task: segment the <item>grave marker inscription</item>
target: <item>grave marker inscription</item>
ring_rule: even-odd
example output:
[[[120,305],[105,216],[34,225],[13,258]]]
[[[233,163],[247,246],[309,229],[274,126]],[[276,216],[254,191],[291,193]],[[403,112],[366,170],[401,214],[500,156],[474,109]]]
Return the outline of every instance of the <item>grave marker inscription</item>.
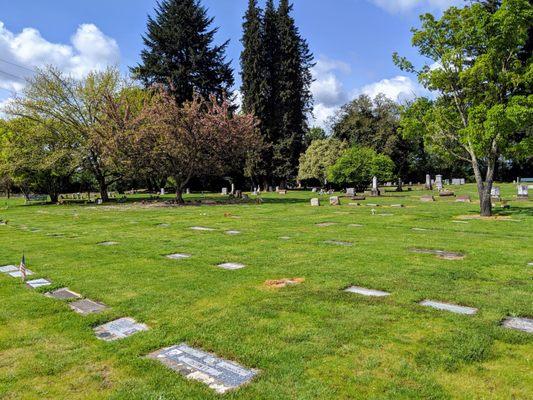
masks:
[[[138,323],[133,319],[128,317],[118,319],[94,328],[95,335],[100,339],[106,341],[113,341],[125,338],[130,336],[138,332],[145,331],[149,329],[145,324]]]
[[[258,371],[245,368],[234,362],[222,359],[212,354],[190,347],[184,343],[159,350],[148,355],[148,358],[155,359],[188,379],[196,380],[205,384],[218,393],[222,394],[235,389],[247,383],[257,375]]]

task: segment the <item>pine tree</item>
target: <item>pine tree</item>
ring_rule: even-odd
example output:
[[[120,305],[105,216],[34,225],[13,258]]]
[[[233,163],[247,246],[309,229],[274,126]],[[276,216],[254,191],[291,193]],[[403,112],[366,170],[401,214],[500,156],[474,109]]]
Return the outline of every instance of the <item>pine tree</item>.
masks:
[[[312,78],[310,71],[313,65],[313,57],[309,50],[306,40],[302,38],[291,14],[293,6],[286,0],[281,0],[278,10],[277,25],[280,47],[280,60],[278,73],[279,91],[278,107],[280,111],[279,120],[280,126],[279,137],[274,146],[274,154],[273,159],[275,176],[284,184],[290,179],[296,176],[299,157],[303,147],[305,133],[308,129],[307,120],[308,115],[311,110],[312,100],[310,89]]]
[[[200,4],[199,0],[161,0],[155,10],[155,18],[148,16],[147,32],[143,39],[146,48],[141,53],[142,63],[132,69],[134,76],[139,79],[147,86],[155,84],[162,84],[170,90],[179,104],[192,99],[194,92],[206,97],[212,94],[221,99],[230,91],[233,84],[233,73],[229,63],[225,62],[225,52],[228,42],[218,46],[212,44],[218,28],[210,29],[213,19],[207,16],[207,10]]]

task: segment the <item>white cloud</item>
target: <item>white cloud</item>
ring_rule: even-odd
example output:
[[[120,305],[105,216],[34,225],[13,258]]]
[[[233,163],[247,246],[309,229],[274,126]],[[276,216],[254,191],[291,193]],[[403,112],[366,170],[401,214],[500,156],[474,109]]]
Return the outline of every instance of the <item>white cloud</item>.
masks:
[[[451,6],[459,6],[465,3],[463,0],[369,0],[374,4],[392,13],[401,12],[405,12],[416,9],[443,10]]]
[[[115,40],[105,35],[93,24],[81,24],[71,38],[71,44],[52,43],[42,37],[39,31],[33,28],[25,28],[19,33],[14,33],[8,30],[0,20],[0,22],[0,87],[9,91],[19,92],[24,86],[24,79],[30,77],[35,68],[53,65],[76,78],[80,78],[86,75],[90,70],[101,70],[111,65],[117,65],[120,60],[119,46]]]
[[[400,75],[389,79],[384,79],[364,86],[360,89],[354,92],[354,95],[365,94],[373,98],[379,94],[383,94],[387,97],[398,102],[403,102],[407,100],[410,100],[418,96],[429,95],[428,91],[415,81],[409,77]]]
[[[324,126],[328,118],[333,115],[338,108],[340,106],[348,100],[348,95],[336,73],[342,73],[346,74],[351,72],[350,66],[343,61],[330,59],[326,57],[322,56],[317,62],[312,71],[314,81],[311,86],[311,90],[315,103],[313,114],[314,123],[320,126]]]

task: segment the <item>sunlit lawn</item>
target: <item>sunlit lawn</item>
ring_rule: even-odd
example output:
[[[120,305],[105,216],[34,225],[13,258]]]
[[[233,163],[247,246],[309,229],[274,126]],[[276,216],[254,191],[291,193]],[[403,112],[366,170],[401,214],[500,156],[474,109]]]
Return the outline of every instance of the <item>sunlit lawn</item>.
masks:
[[[457,221],[458,215],[476,215],[478,204],[455,203],[453,199],[439,199],[434,203],[421,203],[417,197],[427,192],[412,191],[368,200],[355,207],[344,198],[341,207],[331,207],[323,196],[321,208],[309,207],[310,192],[264,195],[264,204],[187,207],[154,207],[133,203],[98,206],[82,205],[24,206],[21,200],[0,199],[0,219],[9,223],[0,227],[0,265],[19,263],[23,250],[35,277],[53,280],[53,288],[66,286],[90,299],[101,301],[111,307],[100,315],[82,316],[72,312],[66,304],[24,286],[20,280],[0,274],[0,399],[213,399],[221,397],[200,383],[189,381],[145,355],[155,350],[184,342],[261,372],[250,384],[223,396],[228,399],[528,399],[533,394],[533,335],[505,329],[499,323],[508,315],[533,317],[533,240],[533,210],[532,201],[510,201],[511,209],[497,211],[510,219]],[[95,338],[92,327],[128,315],[150,326],[150,330],[109,344]],[[424,308],[416,303],[427,298],[480,308],[475,317]],[[444,260],[428,254],[412,254],[411,247],[447,250],[466,254],[464,260]],[[370,298],[342,291],[350,284],[392,292],[388,298]],[[305,277],[304,284],[280,289],[267,288],[266,279]],[[245,269],[229,271],[216,267],[221,262],[245,263]],[[502,197],[512,200],[517,191],[513,185],[502,185]],[[191,259],[177,261],[164,258],[169,253],[191,253]],[[474,194],[474,185],[454,187],[457,194]],[[216,228],[210,232],[192,231],[192,225]],[[336,246],[325,241],[353,242],[353,246]],[[104,241],[118,241],[117,246],[97,246]],[[226,230],[241,230],[241,235],[226,235]],[[319,227],[320,222],[335,222],[333,226]],[[405,208],[388,207],[401,202]],[[365,206],[377,202],[381,207]]]

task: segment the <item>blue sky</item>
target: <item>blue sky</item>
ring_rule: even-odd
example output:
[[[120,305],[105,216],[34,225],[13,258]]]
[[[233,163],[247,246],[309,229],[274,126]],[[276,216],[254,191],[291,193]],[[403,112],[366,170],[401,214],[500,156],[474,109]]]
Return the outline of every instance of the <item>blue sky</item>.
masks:
[[[416,51],[410,46],[410,28],[418,25],[418,14],[425,12],[437,13],[452,4],[461,4],[460,0],[294,0],[294,15],[302,34],[308,41],[317,62],[314,72],[315,80],[312,89],[315,96],[315,115],[317,124],[322,124],[340,105],[361,93],[376,94],[381,91],[395,100],[424,93],[414,78],[398,70],[392,63],[391,56],[395,50],[417,61]],[[115,63],[125,70],[138,62],[147,15],[153,11],[156,0],[0,0],[0,102],[4,102],[23,87],[23,81],[16,77],[24,77],[31,73],[27,68],[31,69],[49,64],[56,64],[67,73],[81,77],[92,69],[98,69]],[[238,90],[239,81],[239,63],[242,16],[246,8],[247,0],[202,0],[220,28],[216,41],[231,40],[227,55],[233,61]]]

